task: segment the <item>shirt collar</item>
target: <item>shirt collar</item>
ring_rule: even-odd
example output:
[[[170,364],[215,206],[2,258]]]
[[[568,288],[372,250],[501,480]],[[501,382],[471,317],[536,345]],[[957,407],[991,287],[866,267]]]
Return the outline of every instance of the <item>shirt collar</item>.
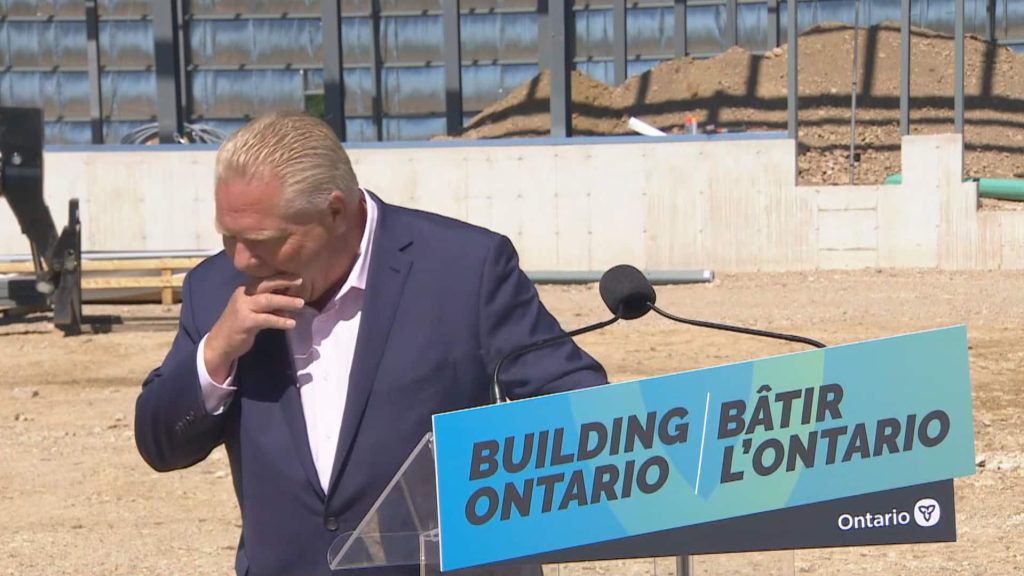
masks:
[[[367,213],[366,221],[357,256],[347,279],[331,302],[335,303],[350,290],[354,288],[365,290],[376,228],[378,213],[378,209],[372,197],[360,187],[360,193],[365,201]]]

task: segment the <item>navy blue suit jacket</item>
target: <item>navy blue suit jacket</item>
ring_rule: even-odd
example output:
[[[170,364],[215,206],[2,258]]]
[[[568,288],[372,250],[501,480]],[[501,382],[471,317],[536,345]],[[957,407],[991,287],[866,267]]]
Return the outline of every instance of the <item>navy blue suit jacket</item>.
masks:
[[[252,349],[237,362],[237,391],[226,412],[209,416],[203,405],[196,367],[197,344],[217,321],[233,290],[244,281],[225,253],[216,254],[196,267],[185,279],[179,331],[164,362],[147,377],[137,401],[135,424],[137,448],[149,466],[161,471],[185,468],[203,460],[217,445],[226,445],[243,524],[235,566],[240,576],[328,575],[327,549],[339,534],[354,530],[400,466],[431,426],[430,415],[489,403],[491,373],[498,359],[511,350],[561,332],[561,328],[539,301],[535,288],[519,268],[517,255],[507,237],[440,216],[384,204],[374,197],[380,207],[362,314],[333,472],[327,494],[322,491],[309,449],[300,400],[286,338],[282,331],[266,330],[259,334]],[[603,367],[568,340],[505,364],[502,378],[508,397],[519,398],[606,383]],[[361,570],[356,573],[369,576],[375,570]],[[405,573],[393,568],[378,573]]]

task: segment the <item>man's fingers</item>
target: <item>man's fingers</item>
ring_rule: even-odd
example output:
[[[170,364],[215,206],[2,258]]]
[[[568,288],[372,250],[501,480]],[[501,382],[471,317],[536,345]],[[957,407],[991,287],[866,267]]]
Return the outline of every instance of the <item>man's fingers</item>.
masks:
[[[302,285],[302,278],[296,275],[288,274],[283,274],[265,278],[251,279],[245,283],[245,293],[251,296],[264,293],[285,293]]]
[[[302,299],[297,297],[280,294],[270,293],[261,293],[250,298],[252,304],[251,308],[254,312],[261,313],[272,313],[276,311],[294,311],[301,310],[304,306],[306,302]]]
[[[254,322],[259,329],[269,329],[290,330],[294,328],[297,323],[293,318],[267,313],[254,315]]]

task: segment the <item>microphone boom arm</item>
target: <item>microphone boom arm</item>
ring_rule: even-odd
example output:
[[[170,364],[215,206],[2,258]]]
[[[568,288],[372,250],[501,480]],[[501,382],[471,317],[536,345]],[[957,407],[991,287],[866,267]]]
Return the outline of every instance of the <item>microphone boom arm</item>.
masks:
[[[649,303],[651,310],[666,318],[677,322],[700,327],[716,329],[751,335],[771,338],[806,344],[818,348],[825,348],[826,345],[818,341],[808,338],[800,336],[772,332],[756,329],[733,326],[698,320],[688,319],[676,316],[659,308],[652,303]]]

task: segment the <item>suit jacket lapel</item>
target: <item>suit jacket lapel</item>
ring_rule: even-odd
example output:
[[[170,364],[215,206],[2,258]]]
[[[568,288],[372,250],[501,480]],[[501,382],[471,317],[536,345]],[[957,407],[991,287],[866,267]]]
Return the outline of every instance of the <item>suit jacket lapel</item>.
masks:
[[[333,493],[336,489],[340,475],[360,425],[378,370],[412,262],[408,255],[403,252],[413,241],[391,221],[392,213],[388,206],[371,193],[378,208],[376,229],[372,247],[363,306],[349,381],[349,385],[328,494]]]
[[[276,330],[265,330],[258,335],[254,350],[254,357],[263,359],[255,364],[255,377],[265,379],[265,384],[271,387],[283,387],[278,404],[283,413],[283,418],[287,426],[294,450],[304,472],[320,499],[326,500],[312,457],[301,401],[291,354],[284,332]]]

